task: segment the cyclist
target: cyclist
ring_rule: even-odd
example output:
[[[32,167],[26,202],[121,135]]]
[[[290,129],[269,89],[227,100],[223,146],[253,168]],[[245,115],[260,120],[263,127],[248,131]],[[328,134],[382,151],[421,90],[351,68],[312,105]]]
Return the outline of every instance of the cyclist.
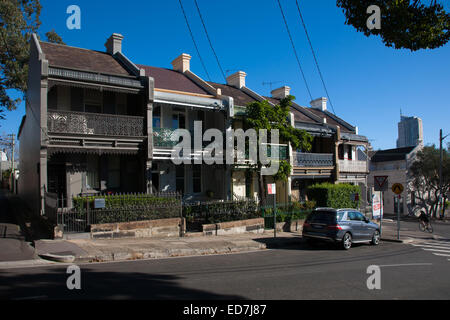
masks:
[[[429,220],[428,215],[427,215],[425,210],[423,208],[420,212],[419,221],[425,226],[427,226],[429,224]]]

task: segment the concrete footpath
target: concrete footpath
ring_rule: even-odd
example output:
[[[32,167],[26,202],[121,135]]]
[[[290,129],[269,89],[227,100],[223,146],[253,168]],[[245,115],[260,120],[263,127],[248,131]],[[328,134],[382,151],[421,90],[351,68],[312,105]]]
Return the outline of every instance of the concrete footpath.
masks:
[[[187,256],[197,256],[213,254],[226,254],[242,252],[248,252],[276,248],[299,246],[303,241],[300,232],[277,232],[277,237],[273,238],[273,230],[265,230],[264,233],[257,234],[251,233],[223,236],[208,236],[186,237],[160,238],[118,239],[107,239],[101,240],[83,239],[61,240],[38,240],[34,242],[36,260],[29,260],[30,266],[57,263],[79,263],[102,262],[121,261],[143,259],[154,259]],[[401,241],[397,241],[396,225],[387,219],[383,224],[381,241],[409,242],[415,239],[436,239],[438,236],[417,231],[401,231]],[[0,268],[25,266],[27,261],[0,263]]]
[[[301,234],[297,233],[281,232],[277,232],[277,238],[273,238],[273,231],[259,234],[243,234],[223,236],[182,237],[170,238],[113,239],[103,240],[80,239],[66,240],[41,240],[36,242],[36,250],[38,255],[50,254],[56,256],[74,256],[73,263],[120,261],[141,259],[162,258],[188,256],[195,256],[213,254],[222,254],[254,251],[286,246],[298,245],[302,242]]]
[[[35,243],[38,255],[50,254],[58,257],[73,256],[73,263],[101,262],[174,257],[207,255],[212,254],[223,254],[255,251],[274,248],[280,248],[299,245],[303,242],[301,232],[277,232],[277,238],[273,237],[273,230],[265,230],[265,233],[255,234],[251,233],[223,236],[211,236],[164,238],[116,239],[99,240],[85,239],[59,240],[40,240]],[[402,235],[401,240],[397,240],[395,226],[384,221],[381,241],[400,242],[407,242],[415,236],[420,237],[430,237],[434,236],[418,232],[412,235]]]

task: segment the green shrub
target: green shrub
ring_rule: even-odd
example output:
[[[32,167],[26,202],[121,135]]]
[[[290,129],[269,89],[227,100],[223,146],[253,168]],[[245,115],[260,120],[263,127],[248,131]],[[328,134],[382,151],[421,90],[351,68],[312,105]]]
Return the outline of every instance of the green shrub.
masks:
[[[125,207],[136,206],[158,206],[171,205],[171,204],[175,205],[180,203],[180,199],[173,197],[159,197],[149,194],[145,194],[135,195],[129,194],[131,195],[105,195],[82,197],[73,197],[73,207],[78,210],[86,209],[88,204],[90,209],[94,209],[94,199],[105,199],[105,209],[121,208]]]
[[[359,194],[359,199],[361,199],[361,191],[359,186],[348,184],[342,184],[323,183],[319,184],[315,184],[307,188],[307,192],[308,198],[316,202],[318,207],[346,208],[358,208],[359,201],[351,201],[351,195],[357,193]]]

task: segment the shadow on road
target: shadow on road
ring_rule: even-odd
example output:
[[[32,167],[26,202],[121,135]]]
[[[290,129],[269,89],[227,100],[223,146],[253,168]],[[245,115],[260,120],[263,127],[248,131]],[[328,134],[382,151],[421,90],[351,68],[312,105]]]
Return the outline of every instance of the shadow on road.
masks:
[[[264,243],[267,249],[282,249],[291,250],[314,251],[319,251],[340,250],[341,246],[337,243],[328,242],[324,241],[318,241],[313,243],[309,243],[304,240],[301,236],[296,236],[292,237],[262,238],[258,238],[252,239],[257,242]],[[369,245],[364,243],[356,243],[351,246],[356,248],[357,247]]]
[[[95,300],[126,299],[177,300],[192,300],[196,299],[209,300],[241,300],[246,298],[238,295],[223,295],[210,292],[183,287],[179,282],[182,278],[174,275],[138,273],[134,272],[102,272],[87,268],[81,270],[81,290],[69,290],[66,285],[67,280],[72,274],[67,274],[65,268],[48,269],[43,273],[36,273],[18,274],[13,271],[0,271],[0,299],[19,299],[58,300],[86,299]]]

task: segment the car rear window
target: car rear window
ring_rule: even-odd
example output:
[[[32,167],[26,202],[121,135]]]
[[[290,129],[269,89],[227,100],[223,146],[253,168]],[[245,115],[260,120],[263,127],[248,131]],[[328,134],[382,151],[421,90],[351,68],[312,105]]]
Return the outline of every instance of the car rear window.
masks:
[[[313,222],[330,224],[336,223],[337,219],[336,218],[337,213],[332,211],[315,211],[307,219],[309,223],[315,223]]]

